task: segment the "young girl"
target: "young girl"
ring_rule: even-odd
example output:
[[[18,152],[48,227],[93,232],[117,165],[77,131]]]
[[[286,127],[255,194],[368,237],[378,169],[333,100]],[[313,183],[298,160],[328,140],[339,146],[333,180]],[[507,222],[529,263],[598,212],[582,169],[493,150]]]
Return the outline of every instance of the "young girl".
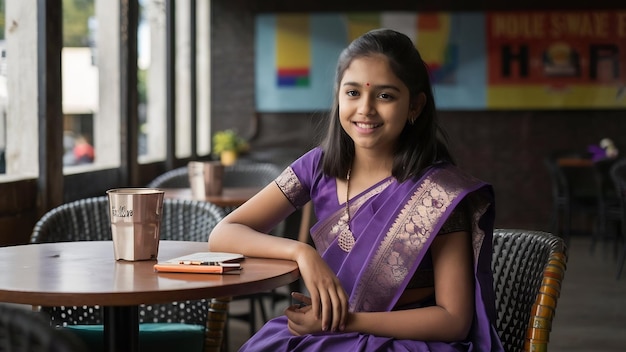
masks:
[[[501,351],[502,347],[493,325],[495,317],[491,267],[494,202],[491,187],[454,167],[436,118],[436,111],[427,68],[411,39],[393,30],[382,29],[369,32],[352,42],[341,54],[336,71],[335,97],[325,141],[292,164],[279,177],[248,202],[230,214],[214,230],[209,239],[210,250],[237,252],[250,256],[296,260],[309,296],[293,292],[294,298],[305,304],[287,307],[285,315],[270,321],[241,348],[246,351]],[[315,248],[305,243],[266,234],[279,222],[311,200],[318,222],[310,229]]]

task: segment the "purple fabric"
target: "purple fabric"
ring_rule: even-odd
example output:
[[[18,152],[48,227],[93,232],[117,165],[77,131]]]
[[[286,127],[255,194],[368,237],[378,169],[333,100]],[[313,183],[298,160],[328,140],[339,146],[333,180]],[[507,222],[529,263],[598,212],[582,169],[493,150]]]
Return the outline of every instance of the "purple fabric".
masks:
[[[357,333],[324,333],[293,337],[288,330],[286,317],[282,316],[270,321],[242,347],[240,351],[479,351],[502,351],[501,343],[491,322],[495,321],[495,314],[491,265],[493,218],[493,200],[491,187],[450,165],[431,167],[421,178],[399,183],[393,178],[385,179],[350,200],[351,228],[357,242],[348,252],[337,244],[338,232],[346,218],[344,199],[338,198],[335,179],[323,175],[320,165],[322,151],[318,147],[297,160],[277,180],[277,184],[297,207],[312,199],[318,222],[311,228],[311,235],[320,254],[337,275],[350,298],[350,312],[391,311],[410,280],[439,230],[452,211],[461,200],[467,198],[473,213],[474,230],[472,236],[475,257],[476,311],[471,334],[467,341],[452,343],[401,340]]]

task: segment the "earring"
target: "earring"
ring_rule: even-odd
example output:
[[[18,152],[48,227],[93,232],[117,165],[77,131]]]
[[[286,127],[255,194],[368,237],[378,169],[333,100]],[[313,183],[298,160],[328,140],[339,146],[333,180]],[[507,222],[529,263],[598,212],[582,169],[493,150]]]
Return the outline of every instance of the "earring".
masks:
[[[415,115],[411,116],[408,119],[409,124],[413,125],[417,118],[417,116]]]

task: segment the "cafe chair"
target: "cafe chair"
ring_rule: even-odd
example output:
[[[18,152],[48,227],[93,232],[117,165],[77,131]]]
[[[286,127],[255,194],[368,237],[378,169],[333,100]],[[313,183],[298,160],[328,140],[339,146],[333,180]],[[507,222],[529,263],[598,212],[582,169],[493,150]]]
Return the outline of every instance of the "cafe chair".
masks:
[[[514,229],[494,229],[493,241],[492,270],[497,315],[495,327],[501,339],[505,351],[547,351],[550,334],[565,271],[567,258],[566,247],[564,239],[546,232]]]
[[[221,346],[225,324],[225,313],[223,306],[229,303],[214,299],[201,300],[144,305],[139,305],[140,337],[141,347],[151,351],[208,351],[219,350],[216,346]],[[60,206],[49,211],[36,223],[30,239],[30,243],[100,240],[112,240],[107,196],[102,196],[74,201]],[[207,242],[211,231],[225,215],[224,210],[212,203],[201,201],[170,199],[164,199],[161,227],[161,239]],[[42,311],[48,314],[53,325],[66,327],[77,333],[93,348],[102,348],[102,320],[100,307],[41,307]]]
[[[251,162],[242,162],[226,166],[224,172],[223,187],[250,187],[255,186],[262,187],[272,182],[283,170],[276,165],[271,163]],[[168,171],[158,176],[148,183],[147,187],[154,188],[190,188],[188,169],[186,166]]]
[[[626,259],[626,158],[622,158],[615,162],[611,167],[610,174],[615,186],[616,195],[619,199],[621,222],[621,251],[619,254],[617,272],[616,278],[620,279]],[[615,241],[617,246],[619,241]]]
[[[87,346],[78,338],[68,331],[52,327],[49,323],[41,314],[28,309],[10,305],[0,304],[0,351],[15,352],[88,352]]]
[[[565,243],[568,244],[572,234],[572,220],[574,215],[579,215],[584,218],[591,219],[596,222],[598,214],[598,206],[595,185],[596,180],[592,168],[586,167],[577,167],[563,166],[559,164],[559,159],[566,158],[585,158],[585,155],[575,152],[555,152],[544,159],[544,164],[548,172],[551,188],[553,208],[551,218],[551,229],[552,233],[562,233]]]
[[[274,181],[283,171],[281,167],[275,164],[267,162],[241,161],[232,165],[226,166],[224,170],[223,187],[263,187]],[[250,336],[258,329],[256,324],[257,318],[256,313],[258,308],[261,314],[261,320],[264,322],[270,318],[263,301],[264,298],[269,298],[273,309],[278,301],[282,299],[289,299],[285,295],[281,295],[275,290],[268,293],[261,293],[236,297],[232,299],[236,301],[248,300],[248,308],[247,312],[231,312],[228,319],[234,319],[246,321],[250,327]],[[188,188],[190,187],[187,167],[180,167],[161,174],[148,184],[148,187],[155,188]],[[278,236],[285,236],[286,222],[282,222],[271,233]],[[236,207],[223,207],[226,213],[233,211]]]
[[[190,186],[188,170],[186,166],[170,170],[158,176],[149,183],[148,183],[147,187],[152,188],[189,188]]]
[[[622,221],[620,200],[616,191],[615,183],[611,175],[611,169],[617,160],[608,158],[599,160],[593,163],[593,169],[595,180],[595,188],[598,211],[598,229],[593,234],[591,248],[593,251],[599,239],[606,244],[609,240],[613,239],[616,244],[619,237],[621,223]],[[617,245],[614,245],[615,249],[617,249]]]
[[[239,162],[224,168],[223,187],[263,187],[274,181],[283,171],[280,167],[272,163],[260,162]],[[281,299],[287,299],[284,295],[279,294],[275,289],[266,293],[262,293],[233,297],[233,301],[242,300],[248,300],[248,311],[243,313],[233,313],[229,314],[229,319],[233,319],[242,320],[248,322],[251,336],[258,329],[256,324],[257,318],[256,314],[258,306],[261,315],[262,322],[266,322],[270,317],[263,302],[264,298],[269,298],[273,308],[276,302]],[[285,235],[285,222],[281,222],[271,233],[280,237]],[[227,213],[235,208],[226,208]]]

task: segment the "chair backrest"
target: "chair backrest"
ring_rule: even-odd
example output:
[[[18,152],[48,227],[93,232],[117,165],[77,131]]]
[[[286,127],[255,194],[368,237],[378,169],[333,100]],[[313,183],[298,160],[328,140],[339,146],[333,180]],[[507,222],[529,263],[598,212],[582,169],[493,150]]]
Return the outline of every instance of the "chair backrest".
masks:
[[[496,328],[506,351],[546,351],[557,302],[559,297],[567,260],[565,243],[562,238],[546,232],[526,230],[504,229],[494,229],[492,265],[496,303]]]
[[[601,206],[610,203],[611,200],[616,200],[616,193],[615,184],[612,178],[611,174],[611,170],[613,166],[617,161],[614,159],[605,159],[594,162],[594,173],[596,184],[596,190],[598,198]]]
[[[558,151],[544,158],[544,164],[548,171],[551,180],[553,196],[557,201],[568,201],[570,197],[581,195],[595,195],[596,189],[596,184],[597,180],[594,168],[563,166],[559,165],[559,160],[564,158],[583,159],[587,158],[587,154],[574,151]]]
[[[112,238],[107,196],[82,199],[64,204],[49,211],[36,223],[30,238],[30,243],[57,242],[95,240],[111,240]],[[225,215],[224,210],[217,205],[204,201],[173,199],[164,199],[163,206],[163,215],[161,225],[161,239],[168,240],[207,241],[210,232],[213,228]]]
[[[244,162],[225,167],[223,183],[224,187],[253,187],[255,186],[262,187],[272,182],[275,178],[279,176],[283,170],[277,165],[270,163],[262,163],[256,162],[242,163]]]
[[[609,172],[612,180],[615,187],[617,197],[620,199],[623,209],[626,209],[626,158],[623,158],[616,161],[611,167]]]
[[[34,228],[29,242],[33,243],[90,240],[112,240],[109,218],[108,199],[106,195],[67,203],[51,210],[38,221]],[[207,242],[211,231],[225,215],[224,210],[216,205],[208,202],[192,200],[165,199],[163,205],[163,215],[161,225],[161,240],[179,240]],[[139,316],[140,322],[183,322],[191,324],[205,325],[208,314],[208,300],[177,302],[163,304],[141,305],[139,309]],[[99,307],[84,307],[42,307],[56,325],[102,324]]]
[[[35,225],[30,238],[30,243],[56,242],[108,240],[112,239],[111,227],[108,206],[108,198],[105,196],[96,197],[77,200],[64,204],[52,209],[43,215]]]
[[[272,163],[252,162],[242,162],[225,167],[224,173],[223,186],[228,187],[264,186],[268,184],[278,177],[282,171],[280,167]],[[156,188],[189,188],[190,186],[187,167],[181,167],[166,172],[157,177],[147,185],[147,187]]]
[[[566,178],[559,166],[555,157],[551,156],[544,158],[544,165],[545,165],[549,175],[551,183],[551,188],[553,199],[553,201],[558,202],[564,201],[569,195],[569,186]]]
[[[50,324],[41,314],[23,308],[2,304],[0,304],[0,351],[23,352],[86,352],[88,350],[84,343],[67,331],[54,328]]]
[[[189,188],[190,186],[188,171],[187,166],[170,170],[158,176],[149,183],[146,187],[155,188]]]

